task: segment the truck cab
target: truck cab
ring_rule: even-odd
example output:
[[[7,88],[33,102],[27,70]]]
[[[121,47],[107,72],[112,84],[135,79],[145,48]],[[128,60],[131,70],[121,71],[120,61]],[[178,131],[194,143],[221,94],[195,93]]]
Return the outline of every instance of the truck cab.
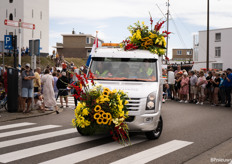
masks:
[[[163,125],[163,121],[161,115],[162,99],[163,87],[162,78],[161,57],[146,50],[141,50],[125,51],[119,48],[109,48],[103,47],[97,49],[92,55],[92,57],[89,68],[95,77],[95,81],[97,84],[101,84],[111,90],[115,89],[123,91],[128,94],[129,98],[127,105],[129,109],[129,116],[126,120],[130,132],[144,132],[148,139],[155,139],[159,138],[162,132]]]

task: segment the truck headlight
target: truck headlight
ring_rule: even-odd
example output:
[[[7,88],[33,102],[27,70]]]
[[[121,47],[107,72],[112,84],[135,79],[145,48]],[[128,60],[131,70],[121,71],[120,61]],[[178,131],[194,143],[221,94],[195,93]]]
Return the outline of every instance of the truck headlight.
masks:
[[[155,104],[156,96],[155,92],[153,92],[149,94],[147,98],[146,110],[155,110]]]

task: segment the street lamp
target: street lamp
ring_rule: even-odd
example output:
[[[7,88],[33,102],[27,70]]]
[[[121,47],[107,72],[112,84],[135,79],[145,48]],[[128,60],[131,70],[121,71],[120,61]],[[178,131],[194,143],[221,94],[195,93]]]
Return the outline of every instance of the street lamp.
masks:
[[[207,0],[207,47],[206,62],[206,66],[208,72],[209,70],[209,0]]]

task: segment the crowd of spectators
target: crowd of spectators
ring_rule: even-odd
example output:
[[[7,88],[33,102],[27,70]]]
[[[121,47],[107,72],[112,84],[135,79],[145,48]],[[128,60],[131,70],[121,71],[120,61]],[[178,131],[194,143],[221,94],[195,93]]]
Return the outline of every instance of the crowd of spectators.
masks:
[[[231,101],[232,79],[232,72],[231,67],[224,71],[207,71],[204,69],[199,71],[193,70],[188,71],[182,70],[180,66],[178,66],[176,72],[171,68],[168,70],[163,69],[163,77],[167,77],[168,81],[164,85],[164,92],[166,93],[167,97],[173,100],[179,101],[181,103],[194,103],[202,105],[206,102],[208,102],[213,106],[217,106],[219,105],[227,107],[231,107]]]

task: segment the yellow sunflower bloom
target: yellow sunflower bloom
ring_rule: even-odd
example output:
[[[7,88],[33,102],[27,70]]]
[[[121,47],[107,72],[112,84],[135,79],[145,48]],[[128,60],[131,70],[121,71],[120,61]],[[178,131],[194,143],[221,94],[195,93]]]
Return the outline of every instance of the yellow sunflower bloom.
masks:
[[[103,113],[102,116],[102,118],[108,118],[108,113]]]
[[[108,88],[104,88],[103,92],[110,92],[110,89]]]
[[[97,121],[98,124],[102,124],[103,123],[103,119],[102,118],[98,118]]]
[[[107,114],[107,118],[110,119],[112,119],[112,115],[109,113],[105,113]]]
[[[99,113],[101,116],[105,113],[103,110],[100,110]]]
[[[101,106],[100,105],[96,105],[98,106],[95,106],[94,110],[95,112],[99,112],[101,110]]]
[[[107,118],[103,118],[102,120],[102,124],[106,124],[105,125],[107,124],[109,120]]]
[[[94,114],[94,119],[96,119],[96,120],[101,117],[101,114],[97,113]]]

